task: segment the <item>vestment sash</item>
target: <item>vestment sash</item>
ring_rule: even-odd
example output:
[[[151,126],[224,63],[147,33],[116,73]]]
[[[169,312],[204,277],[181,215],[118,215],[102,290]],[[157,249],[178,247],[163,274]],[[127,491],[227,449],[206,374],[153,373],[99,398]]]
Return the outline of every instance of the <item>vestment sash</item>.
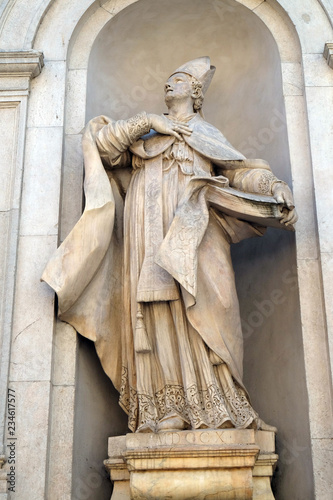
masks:
[[[179,294],[174,280],[169,273],[155,262],[156,254],[163,240],[163,211],[162,188],[162,155],[145,161],[145,215],[144,219],[145,249],[145,256],[141,270],[138,284],[137,299],[138,302],[145,302],[175,300],[179,298]]]

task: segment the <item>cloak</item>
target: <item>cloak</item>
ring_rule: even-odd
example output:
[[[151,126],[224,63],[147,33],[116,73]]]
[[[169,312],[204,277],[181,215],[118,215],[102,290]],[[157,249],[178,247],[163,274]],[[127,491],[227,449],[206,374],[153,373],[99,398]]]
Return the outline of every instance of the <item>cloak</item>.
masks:
[[[85,130],[82,141],[85,169],[84,189],[86,200],[84,212],[78,222],[47,264],[42,277],[57,293],[59,306],[58,313],[60,319],[70,324],[82,335],[95,342],[96,349],[104,369],[119,392],[121,387],[122,357],[122,323],[124,319],[121,314],[123,297],[123,220],[124,198],[122,187],[117,177],[117,169],[107,171],[103,164],[95,142],[96,133],[112,120],[102,116],[90,121]],[[227,364],[233,377],[242,387],[242,365],[243,347],[239,311],[229,250],[229,244],[249,237],[262,235],[265,229],[254,224],[236,219],[210,209],[205,196],[208,183],[216,183],[223,187],[228,186],[228,179],[223,176],[214,177],[194,176],[184,193],[173,221],[155,256],[155,263],[179,283],[188,319],[214,353]],[[193,129],[191,136],[184,136],[185,141],[204,159],[209,160],[219,169],[258,173],[270,169],[267,163],[261,160],[248,160],[231,146],[222,134],[214,127],[197,115],[188,124]],[[130,147],[131,153],[145,161],[155,160],[174,143],[175,138],[151,132]],[[206,311],[210,308],[214,309],[214,324],[205,321]],[[125,166],[130,166],[128,151],[126,153]],[[223,292],[225,287],[232,289],[229,295]],[[218,266],[219,272],[214,268],[214,263]]]

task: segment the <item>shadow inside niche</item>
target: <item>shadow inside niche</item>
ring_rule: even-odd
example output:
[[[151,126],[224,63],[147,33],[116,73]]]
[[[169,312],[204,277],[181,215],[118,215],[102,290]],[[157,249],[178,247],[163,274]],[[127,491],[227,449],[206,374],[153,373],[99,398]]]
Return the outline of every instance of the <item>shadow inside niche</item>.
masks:
[[[108,437],[113,436],[123,435],[129,432],[127,425],[127,416],[118,403],[119,395],[112,383],[103,370],[94,347],[94,343],[79,335],[78,348],[77,379],[75,402],[73,472],[72,500],[97,500],[110,500],[112,486],[102,462],[108,457],[107,451],[108,447]]]

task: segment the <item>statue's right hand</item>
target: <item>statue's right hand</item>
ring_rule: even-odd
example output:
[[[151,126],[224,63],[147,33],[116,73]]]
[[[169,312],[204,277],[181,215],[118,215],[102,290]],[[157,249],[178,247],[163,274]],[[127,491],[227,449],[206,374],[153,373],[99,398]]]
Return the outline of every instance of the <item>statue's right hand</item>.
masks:
[[[192,131],[186,123],[175,120],[162,115],[149,114],[148,117],[150,121],[150,125],[152,129],[159,133],[167,135],[172,135],[181,140],[182,140],[181,134],[191,135]]]

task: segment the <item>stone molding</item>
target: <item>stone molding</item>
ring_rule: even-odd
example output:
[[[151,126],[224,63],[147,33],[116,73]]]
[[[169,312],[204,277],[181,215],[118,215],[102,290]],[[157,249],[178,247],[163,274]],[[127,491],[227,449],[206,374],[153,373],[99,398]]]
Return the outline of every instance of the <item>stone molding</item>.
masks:
[[[323,54],[329,66],[333,69],[333,42],[327,42],[325,45],[324,52]]]
[[[0,76],[21,77],[29,77],[29,79],[34,78],[40,74],[43,67],[44,66],[43,53],[35,50],[27,50],[23,51],[0,51]]]

